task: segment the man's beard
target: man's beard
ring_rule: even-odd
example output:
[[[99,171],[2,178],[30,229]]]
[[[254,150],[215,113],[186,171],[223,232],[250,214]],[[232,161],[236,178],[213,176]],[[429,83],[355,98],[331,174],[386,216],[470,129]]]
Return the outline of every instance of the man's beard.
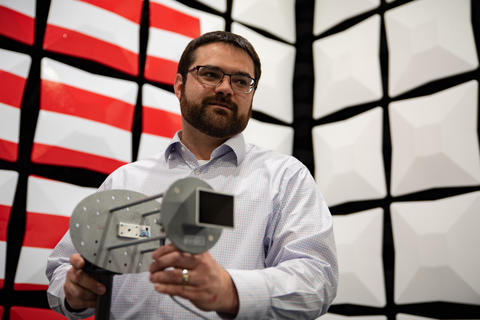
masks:
[[[247,125],[251,114],[252,106],[250,105],[249,113],[245,116],[239,118],[237,104],[233,103],[230,98],[220,95],[205,98],[199,103],[191,102],[186,96],[183,90],[180,102],[181,112],[183,117],[189,124],[203,133],[216,138],[229,138],[243,131]],[[214,107],[211,105],[220,105],[228,108],[230,110],[226,110]]]

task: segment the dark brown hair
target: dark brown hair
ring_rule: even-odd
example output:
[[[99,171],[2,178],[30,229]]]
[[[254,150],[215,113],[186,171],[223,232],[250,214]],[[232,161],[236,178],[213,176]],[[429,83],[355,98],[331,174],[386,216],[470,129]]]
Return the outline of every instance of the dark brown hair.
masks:
[[[181,74],[184,82],[185,82],[189,67],[194,59],[195,50],[200,47],[207,44],[219,42],[226,43],[243,50],[251,57],[254,65],[254,76],[256,80],[256,86],[261,74],[261,65],[260,60],[252,44],[246,39],[239,35],[230,32],[222,31],[214,31],[212,32],[206,33],[197,38],[191,40],[183,52],[178,65],[177,72]]]

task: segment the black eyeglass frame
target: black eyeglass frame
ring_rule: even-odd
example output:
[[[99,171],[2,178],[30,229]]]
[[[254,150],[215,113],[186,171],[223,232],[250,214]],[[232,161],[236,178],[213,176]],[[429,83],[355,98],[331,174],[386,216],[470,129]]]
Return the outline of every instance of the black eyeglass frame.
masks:
[[[202,65],[197,65],[187,70],[189,74],[191,71],[196,71],[197,75],[197,79],[203,84],[209,86],[216,86],[220,84],[223,80],[225,76],[225,75],[229,76],[229,81],[230,85],[235,92],[244,93],[249,93],[253,91],[253,89],[256,89],[257,85],[257,80],[244,73],[232,73],[230,74],[226,73],[220,68],[214,66]],[[223,74],[218,83],[214,84],[215,85],[202,82],[199,78],[198,73],[201,68],[210,68],[216,70],[217,70]],[[232,76],[236,76],[234,75],[239,75],[244,76],[250,79],[251,81],[248,92],[235,90],[231,83],[232,79]]]

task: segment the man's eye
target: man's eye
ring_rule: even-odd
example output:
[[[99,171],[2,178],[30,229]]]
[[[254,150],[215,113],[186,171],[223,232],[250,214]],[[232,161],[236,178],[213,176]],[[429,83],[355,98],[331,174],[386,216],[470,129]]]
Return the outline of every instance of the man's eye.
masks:
[[[212,79],[216,79],[220,78],[220,74],[218,72],[210,71],[205,71],[200,75],[203,77]]]
[[[236,78],[232,79],[235,84],[241,86],[249,86],[249,82],[247,78],[241,77],[234,77]]]

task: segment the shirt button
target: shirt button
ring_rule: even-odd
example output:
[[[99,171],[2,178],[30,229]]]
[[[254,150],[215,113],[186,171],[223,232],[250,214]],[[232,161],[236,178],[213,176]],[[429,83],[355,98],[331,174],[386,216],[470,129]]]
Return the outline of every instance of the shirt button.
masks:
[[[194,171],[195,175],[199,175],[200,174],[200,170],[199,169],[195,169]]]

